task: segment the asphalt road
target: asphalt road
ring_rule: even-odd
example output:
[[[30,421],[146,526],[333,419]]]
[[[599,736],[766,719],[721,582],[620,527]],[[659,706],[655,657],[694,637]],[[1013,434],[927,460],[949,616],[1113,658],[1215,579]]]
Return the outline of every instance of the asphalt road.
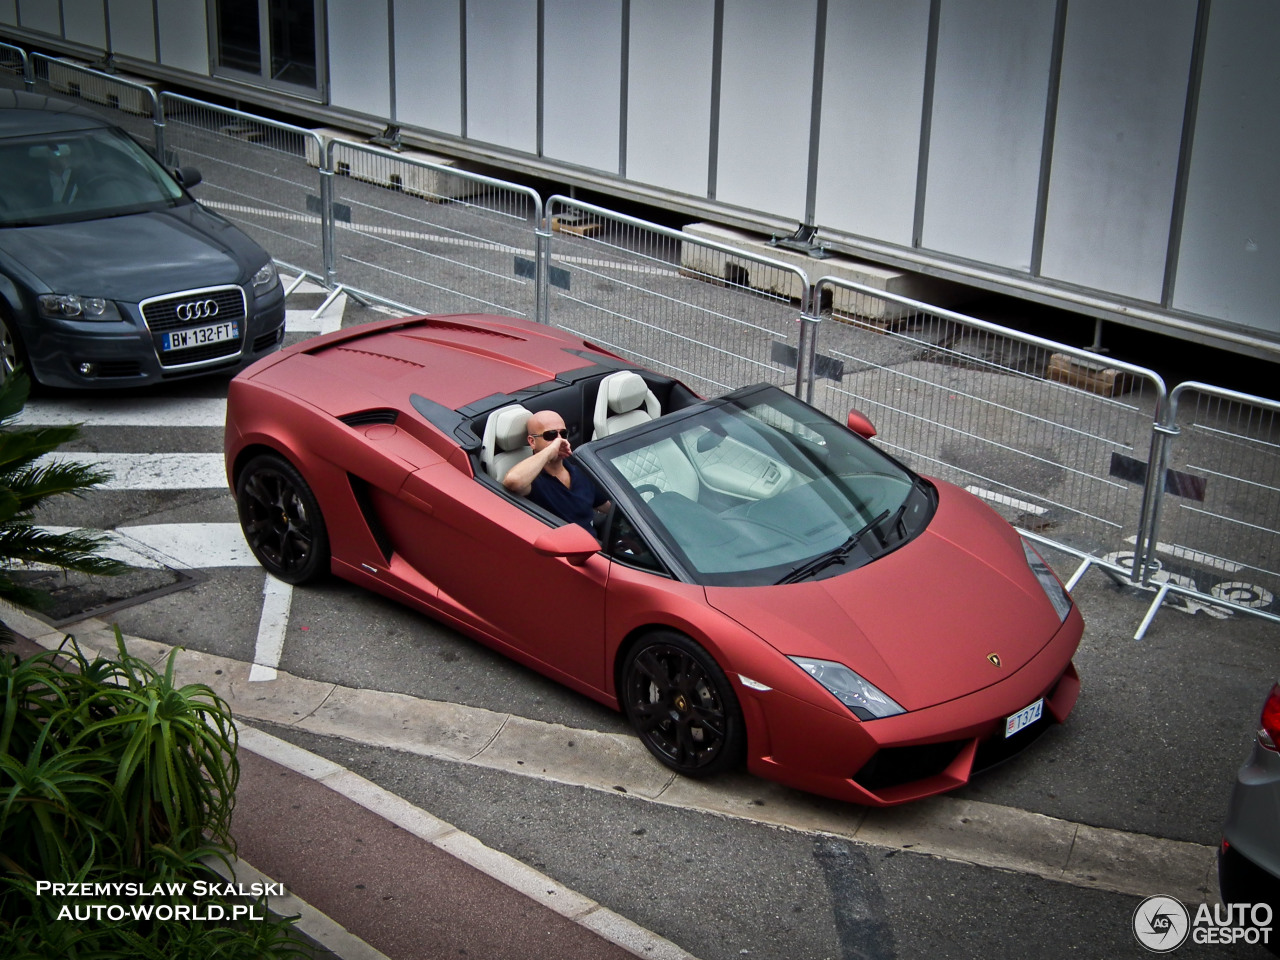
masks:
[[[704,958],[1117,957],[1147,955],[1131,933],[1132,916],[1143,895],[1164,893],[1158,888],[1121,893],[912,852],[909,839],[894,848],[867,844],[797,826],[778,826],[397,750],[274,724],[267,729],[351,769]],[[145,593],[98,614],[130,634],[283,670],[298,677],[489,710],[578,730],[626,734],[623,719],[411,611],[336,580],[280,594],[236,539],[235,510],[221,473],[219,404],[227,383],[217,378],[170,386],[146,395],[42,395],[29,404],[27,419],[88,421],[69,455],[110,459],[122,483],[52,507],[40,522],[118,530],[125,545],[158,565],[132,582]],[[1151,599],[1090,571],[1075,590],[1088,627],[1077,661],[1084,689],[1072,718],[1025,753],[958,792],[957,798],[1142,838],[1214,846],[1235,768],[1245,759],[1264,690],[1280,671],[1280,630],[1263,619],[1219,616],[1172,602],[1160,612],[1142,643],[1131,639]],[[305,288],[290,299],[290,341],[336,326],[376,319],[382,313],[340,300],[321,319],[310,316],[324,295]],[[1259,948],[1188,945],[1178,956],[1262,957]],[[75,587],[64,596],[66,618],[76,619],[75,607],[114,602]],[[263,601],[285,611],[267,624]]]

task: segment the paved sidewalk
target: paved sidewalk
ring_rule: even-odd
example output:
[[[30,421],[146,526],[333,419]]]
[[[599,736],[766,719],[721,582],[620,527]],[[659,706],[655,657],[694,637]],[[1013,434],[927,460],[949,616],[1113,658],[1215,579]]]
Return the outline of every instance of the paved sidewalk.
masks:
[[[240,861],[235,878],[245,883],[263,879],[284,883],[287,895],[269,900],[272,909],[285,915],[300,914],[299,929],[342,960],[422,960],[440,957],[482,957],[488,960],[521,960],[540,955],[565,960],[623,960],[640,956],[657,960],[695,960],[687,952],[334,763],[240,722],[240,778],[232,827]],[[45,625],[7,607],[0,615],[19,635],[15,644],[0,650],[28,657],[46,648],[21,634],[49,633]]]

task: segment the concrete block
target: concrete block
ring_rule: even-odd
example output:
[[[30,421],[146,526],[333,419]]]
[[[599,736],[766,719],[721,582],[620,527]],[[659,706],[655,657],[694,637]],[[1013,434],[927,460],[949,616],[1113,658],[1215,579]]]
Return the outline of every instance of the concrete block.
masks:
[[[1134,377],[1116,369],[1061,353],[1053,353],[1050,358],[1046,372],[1046,379],[1067,384],[1102,396],[1111,397],[1122,395],[1132,389]]]
[[[407,162],[398,162],[381,154],[373,154],[362,151],[336,151],[334,159],[335,173],[433,201],[443,201],[463,198],[478,192],[477,184],[465,179],[451,176],[433,168],[421,166],[411,161],[423,161],[441,167],[456,167],[456,160],[406,147],[395,155]],[[326,150],[332,141],[364,145],[368,141],[351,132],[330,128],[315,128],[312,132],[319,136]],[[320,148],[314,140],[306,138],[307,163],[318,168],[321,164]]]
[[[765,237],[745,231],[708,223],[695,223],[684,227],[683,232],[693,238],[713,241],[740,249],[747,253],[785,263],[803,270],[811,283],[824,277],[831,277],[861,284],[876,290],[936,306],[950,306],[963,300],[964,288],[940,279],[837,255],[824,259],[813,258],[796,251],[770,245]],[[737,257],[694,243],[684,243],[681,249],[681,268],[687,275],[707,275],[729,283],[747,286],[799,301],[803,295],[802,285],[794,274],[768,269],[750,259]],[[830,308],[835,316],[886,327],[915,311],[895,302],[838,288],[831,288]]]

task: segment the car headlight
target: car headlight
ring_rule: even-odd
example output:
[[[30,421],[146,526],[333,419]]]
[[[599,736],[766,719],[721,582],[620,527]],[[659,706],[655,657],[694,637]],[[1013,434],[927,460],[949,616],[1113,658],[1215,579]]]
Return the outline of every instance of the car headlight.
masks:
[[[255,293],[263,293],[270,289],[278,283],[278,273],[275,265],[272,261],[268,261],[253,275],[252,282]]]
[[[1072,600],[1057,577],[1038,553],[1026,540],[1021,540],[1029,567],[1036,577],[1057,614],[1061,623],[1067,618],[1072,606]]]
[[[37,297],[39,312],[41,316],[52,319],[69,319],[99,321],[114,321],[122,319],[114,302],[103,298],[64,294],[45,294]]]
[[[871,720],[905,713],[904,708],[868,681],[843,664],[811,658],[793,656],[789,658],[850,709],[860,720]]]

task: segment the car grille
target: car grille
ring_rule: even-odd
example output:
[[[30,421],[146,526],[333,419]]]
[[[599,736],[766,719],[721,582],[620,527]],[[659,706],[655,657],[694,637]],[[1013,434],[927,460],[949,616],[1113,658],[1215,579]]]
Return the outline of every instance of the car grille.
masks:
[[[951,764],[968,741],[960,740],[940,743],[886,748],[879,750],[858,772],[853,779],[861,786],[872,793],[939,775]]]
[[[237,285],[189,291],[145,301],[141,305],[142,315],[151,333],[156,354],[162,368],[180,367],[228,358],[240,354],[246,337],[247,315],[244,292]],[[238,324],[238,337],[181,349],[167,351],[163,349],[164,335],[173,331],[188,330],[232,320]],[[205,315],[198,318],[185,320],[180,317],[180,307],[196,304],[203,305]]]

